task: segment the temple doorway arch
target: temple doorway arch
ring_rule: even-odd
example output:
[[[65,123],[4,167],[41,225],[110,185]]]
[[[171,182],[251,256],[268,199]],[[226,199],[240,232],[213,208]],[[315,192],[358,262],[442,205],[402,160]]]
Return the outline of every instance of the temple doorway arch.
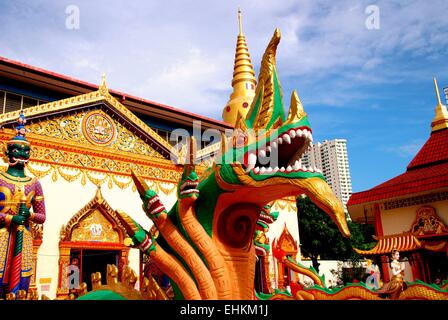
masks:
[[[94,272],[101,272],[103,278],[106,278],[106,272],[107,264],[113,264],[118,266],[120,278],[124,266],[129,264],[128,258],[130,248],[124,244],[124,240],[127,236],[126,231],[117,218],[117,213],[110,206],[103,197],[99,187],[94,198],[71,218],[67,224],[62,226],[60,233],[59,252],[59,267],[57,297],[60,298],[67,297],[76,284],[85,282],[90,285],[90,275]]]
[[[298,252],[298,247],[297,242],[291,234],[288,229],[285,222],[283,231],[278,239],[274,239],[273,246],[276,250],[282,250],[285,254],[285,255],[290,257],[296,260]],[[281,261],[277,260],[277,281],[279,289],[285,289],[284,285],[285,281],[288,283],[294,280],[292,273],[287,269]]]

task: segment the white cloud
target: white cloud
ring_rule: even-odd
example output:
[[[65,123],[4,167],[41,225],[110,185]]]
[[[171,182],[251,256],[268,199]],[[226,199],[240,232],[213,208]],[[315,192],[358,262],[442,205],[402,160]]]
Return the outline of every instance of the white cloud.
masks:
[[[402,158],[413,158],[422,147],[425,141],[422,139],[415,139],[406,144],[397,146],[389,147],[385,149],[389,152],[391,152],[396,154]]]
[[[147,77],[140,87],[135,88],[140,95],[149,96],[155,101],[159,101],[176,106],[180,106],[188,110],[195,110],[204,115],[212,115],[214,106],[222,104],[216,97],[213,92],[228,89],[218,77],[223,73],[223,64],[220,63],[219,57],[209,57],[196,47],[192,47],[188,51],[187,55],[174,61],[170,64],[165,66],[156,74],[152,74]]]
[[[277,58],[281,82],[284,87],[307,88],[308,103],[334,103],[341,106],[352,99],[359,99],[366,96],[353,90],[357,85],[393,81],[416,81],[421,77],[427,77],[427,69],[413,69],[390,61],[409,54],[426,60],[446,56],[448,43],[447,2],[443,0],[408,2],[375,1],[381,13],[381,29],[370,31],[365,28],[365,7],[371,3],[367,1],[343,0],[330,4],[325,1],[308,0],[302,1],[223,1],[210,3],[202,1],[131,1],[121,2],[76,0],[72,1],[58,1],[8,2],[3,4],[1,13],[0,55],[42,67],[87,81],[98,83],[102,72],[107,72],[109,87],[219,119],[222,109],[229,98],[237,31],[236,9],[239,5],[243,10],[244,28],[250,50],[253,64],[257,70],[264,49],[275,27],[281,27],[283,38]],[[70,3],[80,7],[80,30],[65,29],[66,8]],[[330,83],[323,92],[317,88],[323,79]],[[284,90],[285,99],[291,92]]]

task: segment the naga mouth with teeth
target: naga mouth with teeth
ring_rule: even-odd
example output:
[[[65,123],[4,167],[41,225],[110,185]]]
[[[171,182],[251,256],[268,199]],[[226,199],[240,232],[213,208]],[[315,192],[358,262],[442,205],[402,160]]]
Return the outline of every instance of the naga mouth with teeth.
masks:
[[[197,189],[199,182],[197,181],[193,181],[189,179],[187,179],[180,187],[180,195],[187,195],[192,194],[194,193],[199,194],[199,190]]]
[[[301,158],[305,152],[311,148],[313,139],[311,129],[302,125],[301,127],[292,128],[274,138],[263,146],[259,146],[256,151],[249,151],[245,154],[243,162],[247,172],[251,172],[256,175],[272,175],[278,172],[287,174],[297,172],[322,173],[321,170],[315,167],[307,167],[301,164]]]
[[[151,214],[151,215],[155,215],[156,217],[166,210],[165,207],[160,200],[159,196],[155,193],[153,194],[155,195],[150,195],[150,196],[146,203],[147,212]]]
[[[260,204],[290,196],[297,196],[305,194],[332,218],[343,235],[348,237],[350,233],[347,225],[343,206],[341,202],[334,194],[324,177],[321,170],[315,167],[307,167],[300,162],[304,154],[311,146],[313,140],[312,131],[308,124],[306,115],[298,121],[293,123],[287,123],[266,138],[257,139],[257,141],[240,148],[239,153],[243,161],[231,164],[232,169],[240,183],[254,188],[249,190],[247,194],[241,195],[236,191],[235,197],[242,198],[252,202],[263,201]]]

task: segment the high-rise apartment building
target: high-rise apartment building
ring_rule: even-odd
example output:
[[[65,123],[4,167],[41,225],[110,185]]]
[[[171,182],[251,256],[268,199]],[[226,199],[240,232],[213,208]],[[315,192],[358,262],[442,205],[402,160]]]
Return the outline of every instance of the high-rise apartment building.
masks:
[[[322,170],[324,176],[338,198],[342,201],[345,206],[352,192],[351,178],[347,150],[346,146],[347,140],[343,139],[337,139],[333,140],[324,140],[322,143],[318,142],[314,144],[310,150],[306,152],[302,158],[302,165]]]

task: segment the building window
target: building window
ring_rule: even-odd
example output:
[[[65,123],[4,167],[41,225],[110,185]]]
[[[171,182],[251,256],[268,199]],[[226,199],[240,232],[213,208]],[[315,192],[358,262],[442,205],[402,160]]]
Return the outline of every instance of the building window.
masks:
[[[49,101],[36,99],[31,97],[4,91],[0,91],[0,107],[3,113],[14,112],[12,111],[20,110],[23,108],[27,108],[39,105],[40,104],[48,102]]]

